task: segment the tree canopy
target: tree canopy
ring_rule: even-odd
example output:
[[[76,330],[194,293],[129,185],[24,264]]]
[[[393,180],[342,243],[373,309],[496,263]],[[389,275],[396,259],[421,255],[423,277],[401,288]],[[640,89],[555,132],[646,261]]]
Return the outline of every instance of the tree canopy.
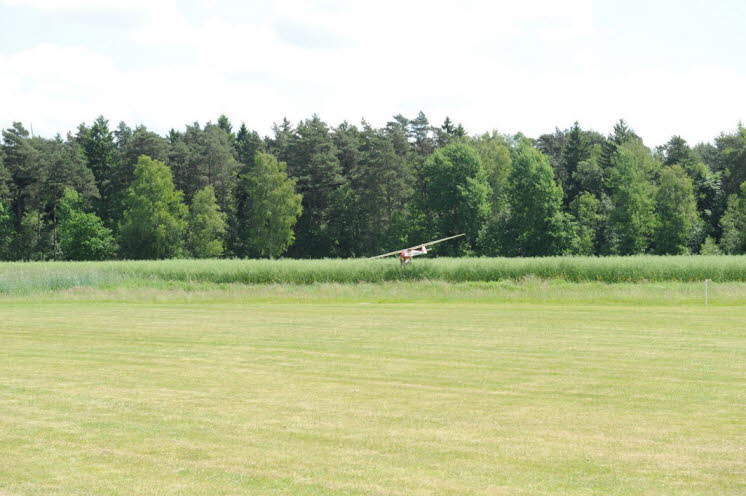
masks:
[[[365,257],[464,231],[466,238],[437,248],[440,255],[541,256],[563,254],[605,255],[746,252],[743,184],[746,180],[746,131],[742,124],[707,143],[690,144],[676,134],[658,148],[649,148],[629,124],[619,119],[608,136],[574,123],[534,138],[493,132],[474,134],[448,116],[438,125],[420,111],[413,116],[397,115],[378,128],[365,121],[330,125],[316,115],[296,123],[282,118],[265,137],[243,123],[236,127],[225,114],[208,123],[194,122],[161,135],[141,124],[111,123],[102,115],[65,136],[35,137],[18,121],[3,129],[0,144],[0,260],[23,260],[198,257]]]

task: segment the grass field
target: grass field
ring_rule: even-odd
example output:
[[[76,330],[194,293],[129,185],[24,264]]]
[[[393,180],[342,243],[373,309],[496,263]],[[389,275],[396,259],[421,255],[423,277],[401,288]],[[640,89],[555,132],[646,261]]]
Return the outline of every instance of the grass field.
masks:
[[[580,495],[746,495],[746,284],[714,284],[711,305],[704,306],[701,283],[630,284],[574,283],[529,279],[488,283],[411,282],[378,284],[244,285],[197,282],[118,287],[112,283],[33,293],[21,284],[0,299],[0,495],[517,495],[557,494]]]
[[[401,268],[395,259],[377,260],[356,259],[298,260],[177,260],[149,261],[9,263],[0,263],[0,294],[15,294],[80,287],[107,288],[122,288],[153,287],[159,284],[180,283],[190,285],[194,283],[229,284],[296,284],[425,281],[470,282],[516,281],[526,278],[555,279],[573,282],[687,282],[711,280],[715,282],[746,282],[746,256],[635,256],[629,257],[466,258],[445,258],[418,260],[410,266]]]

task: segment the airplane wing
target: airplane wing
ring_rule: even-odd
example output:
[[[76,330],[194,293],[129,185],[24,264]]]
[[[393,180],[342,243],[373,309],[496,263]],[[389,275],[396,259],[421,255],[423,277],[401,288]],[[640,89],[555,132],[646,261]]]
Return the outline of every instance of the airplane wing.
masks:
[[[423,246],[430,246],[441,242],[460,237],[464,236],[466,234],[460,234],[444,238],[426,243],[422,244],[415,245],[415,246],[398,250],[372,257],[369,257],[369,259],[375,259],[382,258],[394,255],[399,255],[403,251],[419,248]]]

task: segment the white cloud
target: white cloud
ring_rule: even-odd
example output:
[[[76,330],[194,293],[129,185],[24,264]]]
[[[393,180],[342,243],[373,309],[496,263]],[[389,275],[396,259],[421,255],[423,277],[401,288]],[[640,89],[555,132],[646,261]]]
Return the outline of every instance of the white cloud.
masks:
[[[154,3],[143,0],[130,0],[123,2],[119,0],[0,0],[0,6],[17,7],[28,7],[41,10],[61,11],[68,10],[97,9],[95,10],[133,10],[151,5]]]
[[[692,141],[707,140],[740,118],[731,99],[744,86],[745,74],[722,67],[690,67],[686,71],[637,69],[623,73],[614,72],[594,46],[595,28],[589,0],[508,2],[382,1],[377,2],[299,1],[253,4],[218,2],[195,17],[175,1],[29,0],[0,0],[0,5],[21,5],[46,10],[138,10],[137,22],[126,30],[130,59],[166,48],[179,56],[162,58],[159,66],[126,63],[96,46],[40,44],[0,57],[0,106],[8,118],[31,120],[46,133],[65,131],[102,113],[115,122],[143,123],[161,132],[196,120],[205,121],[223,113],[264,133],[285,115],[294,121],[317,112],[330,123],[365,118],[375,125],[383,125],[395,112],[413,115],[422,108],[435,124],[448,115],[474,133],[493,129],[537,135],[579,120],[585,126],[608,132],[615,120],[623,116],[651,144],[660,144],[675,132]],[[550,59],[563,46],[562,64]]]

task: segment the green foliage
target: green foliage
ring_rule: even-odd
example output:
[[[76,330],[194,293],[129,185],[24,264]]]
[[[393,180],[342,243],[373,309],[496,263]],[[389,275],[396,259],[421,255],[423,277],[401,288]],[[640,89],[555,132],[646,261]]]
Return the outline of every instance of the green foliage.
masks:
[[[721,255],[722,251],[715,240],[711,236],[707,236],[699,251],[700,255],[708,256]]]
[[[187,208],[183,201],[183,194],[175,190],[170,170],[164,163],[146,156],[141,156],[134,171],[134,181],[128,190],[124,205],[125,209],[120,230],[120,243],[123,257],[134,259],[159,259],[180,256],[184,245],[184,236],[187,226],[186,220]]]
[[[119,190],[119,186],[116,181],[116,170],[119,166],[119,159],[114,137],[108,126],[108,121],[103,116],[99,116],[90,128],[80,125],[76,139],[84,151],[88,167],[93,175],[98,192],[98,197],[94,203],[97,212],[100,217],[108,220],[116,218],[119,213],[117,203]]]
[[[582,130],[576,121],[567,133],[565,141],[560,158],[560,168],[562,172],[561,180],[561,184],[565,193],[565,199],[568,203],[572,201],[579,192],[576,183],[574,179],[580,163],[586,160],[590,157],[592,146],[587,136]]]
[[[245,256],[278,257],[295,241],[293,228],[302,212],[302,198],[300,194],[295,193],[295,181],[287,177],[285,163],[268,154],[258,153],[254,161],[254,165],[240,176],[239,189],[245,193],[246,202],[240,206],[238,211],[240,248],[239,255]]]
[[[17,225],[21,223],[21,219],[30,208],[40,207],[39,192],[39,187],[43,179],[43,169],[39,167],[40,157],[40,152],[32,146],[28,131],[18,122],[14,122],[12,127],[2,132],[3,143],[1,148],[5,166],[11,182],[10,194],[11,198],[11,207]]]
[[[50,259],[54,257],[53,240],[53,233],[47,220],[47,216],[41,211],[34,209],[29,209],[24,212],[17,230],[14,249],[15,258],[30,261],[37,261]]]
[[[245,124],[242,124],[237,134],[234,144],[237,159],[241,164],[252,165],[255,157],[258,152],[264,152],[265,148],[264,143],[256,131],[249,131]]]
[[[663,146],[664,158],[663,165],[678,165],[685,167],[692,163],[694,160],[692,151],[685,140],[679,136],[673,136],[666,145]]]
[[[513,166],[509,179],[509,195],[510,213],[505,222],[502,232],[502,248],[501,253],[512,256],[530,256],[557,255],[569,250],[573,242],[572,226],[562,210],[563,193],[561,187],[556,183],[552,169],[546,156],[523,139],[519,144],[513,156]]]
[[[642,141],[639,137],[627,124],[622,118],[614,125],[613,134],[603,143],[601,156],[599,158],[599,162],[602,168],[608,169],[613,166],[614,155],[620,146],[627,144],[632,144],[637,143],[641,145]]]
[[[2,147],[0,147],[0,202],[5,201],[10,201],[11,197],[10,194],[12,182],[11,176],[9,172],[5,166],[2,153]]]
[[[84,262],[80,263],[45,262],[32,264],[11,262],[0,264],[0,293],[71,288],[82,286],[107,288],[131,281],[130,287],[142,288],[145,284],[168,288],[182,288],[189,284],[270,284],[375,283],[401,281],[424,281],[463,282],[498,284],[502,281],[553,280],[572,282],[584,281],[610,283],[685,281],[746,282],[746,256],[645,256],[496,258],[478,257],[446,258],[418,258],[403,271],[395,257],[381,260],[347,259],[304,260],[234,259]],[[442,248],[432,248],[437,253]]]
[[[721,221],[723,232],[720,245],[724,252],[730,254],[742,254],[746,253],[746,182],[741,184],[740,195],[732,195],[728,197],[727,209]]]
[[[238,165],[233,154],[233,144],[232,137],[223,129],[216,125],[208,124],[203,129],[196,123],[187,127],[184,135],[177,135],[172,146],[173,150],[169,161],[174,174],[174,182],[177,188],[184,193],[186,201],[191,202],[195,194],[207,186],[213,187],[219,205],[224,212],[232,211],[233,193],[235,186],[235,178]]]
[[[12,243],[15,233],[13,225],[13,218],[10,209],[2,199],[0,199],[0,260],[10,260],[12,256]]]
[[[210,258],[222,256],[224,250],[224,244],[223,240],[226,232],[226,214],[221,211],[216,199],[214,190],[211,186],[207,186],[195,194],[189,209],[188,220],[187,249],[189,254],[195,258]]]
[[[486,133],[472,140],[472,145],[477,151],[488,183],[492,191],[490,199],[493,217],[498,216],[505,212],[508,206],[508,193],[509,185],[508,180],[512,167],[512,161],[508,144],[503,136],[494,132],[490,134]]]
[[[697,212],[693,183],[681,166],[675,165],[663,169],[660,175],[659,186],[656,197],[656,211],[658,220],[654,236],[654,244],[655,252],[659,254],[685,254],[689,252],[688,245],[689,240],[700,221]]]
[[[407,233],[395,222],[395,218],[404,214],[411,202],[414,191],[413,186],[415,179],[410,166],[404,157],[396,153],[393,141],[387,133],[375,130],[366,124],[358,138],[360,143],[356,160],[349,170],[350,191],[345,199],[339,194],[335,199],[335,219],[347,219],[347,225],[340,228],[352,246],[350,250],[340,254],[369,255],[390,250],[390,246]]]
[[[223,228],[204,227],[204,239],[190,234],[188,250],[199,256],[275,256],[286,249],[260,249],[251,241],[240,213],[255,204],[245,183],[238,187],[239,179],[256,173],[255,155],[265,151],[287,165],[286,176],[302,196],[302,213],[293,226],[280,219],[278,230],[294,234],[286,255],[301,258],[367,256],[462,231],[469,237],[442,248],[441,254],[504,254],[517,255],[572,254],[698,253],[709,236],[726,251],[741,251],[738,199],[727,202],[727,194],[738,195],[740,184],[746,181],[746,131],[741,124],[735,132],[720,135],[713,144],[690,146],[678,135],[652,153],[623,120],[618,122],[608,139],[576,124],[532,140],[519,133],[511,136],[492,133],[471,137],[449,118],[435,128],[421,111],[413,120],[398,114],[382,128],[344,122],[332,129],[316,115],[295,127],[286,119],[274,127],[273,138],[262,138],[242,124],[235,135],[230,120],[222,114],[215,124],[191,124],[182,131],[171,130],[165,138],[141,126],[131,128],[122,122],[112,131],[102,115],[89,126],[81,125],[75,137],[35,138],[18,122],[2,132],[0,151],[0,201],[12,240],[10,247],[0,248],[2,258],[43,260],[65,255],[60,245],[59,205],[65,189],[75,190],[122,243],[122,255],[133,257],[169,257],[181,254],[185,216],[170,212],[163,223],[158,217],[171,208],[155,209],[155,217],[146,221],[151,212],[143,208],[137,215],[129,196],[135,179],[135,167],[141,154],[167,163],[173,178],[172,195],[182,194],[190,205],[202,189],[212,186],[219,210],[206,209],[222,220]],[[526,147],[534,145],[547,156],[528,158]],[[145,239],[136,233],[135,225],[147,226]],[[117,230],[126,225],[130,231],[121,237]],[[251,213],[267,218],[271,211]],[[681,170],[691,179],[691,189]],[[124,210],[131,212],[125,223]]]
[[[692,241],[698,241],[695,245],[702,243],[705,236],[710,235],[718,235],[720,231],[719,221],[725,211],[726,203],[726,197],[722,188],[722,172],[713,172],[708,165],[700,161],[695,161],[688,164],[685,168],[686,172],[693,179],[697,210],[702,220],[701,228],[692,236]]]
[[[87,199],[99,199],[100,197],[94,176],[90,169],[86,165],[86,160],[83,151],[76,141],[70,138],[66,143],[59,138],[45,143],[43,155],[45,159],[47,171],[44,176],[43,182],[44,200],[45,209],[54,215],[55,208],[67,189],[72,189],[78,192]]]
[[[489,201],[492,192],[482,168],[479,156],[472,147],[461,143],[455,143],[438,150],[427,159],[419,171],[419,177],[422,187],[421,209],[427,223],[431,228],[430,235],[438,237],[459,233],[466,233],[467,240],[472,242],[476,240],[482,225],[492,210]],[[451,254],[456,252],[450,247],[445,247]]]
[[[718,164],[720,169],[724,171],[724,190],[726,195],[737,194],[742,183],[746,181],[746,127],[740,124],[734,133],[728,134],[723,134],[716,139],[716,143],[718,155]]]
[[[104,226],[100,218],[93,213],[85,213],[84,208],[84,199],[78,192],[72,189],[66,189],[58,207],[58,228],[62,257],[67,260],[104,260],[113,258],[116,252],[117,246],[111,230]]]
[[[636,140],[617,147],[612,157],[612,168],[609,174],[609,184],[612,194],[613,208],[610,219],[610,227],[614,237],[612,249],[620,254],[625,255],[644,253],[649,245],[656,226],[655,206],[656,190],[652,180],[657,167],[646,148]]]
[[[309,257],[324,257],[333,253],[336,241],[330,234],[330,225],[333,221],[332,210],[335,190],[346,182],[337,155],[338,151],[331,137],[328,126],[316,116],[301,122],[295,131],[285,128],[277,129],[274,147],[278,149],[277,159],[283,162],[283,155],[287,155],[287,174],[297,180],[297,192],[302,195],[303,209],[295,230],[296,242],[291,250],[291,255]]]
[[[572,181],[577,191],[582,192],[588,192],[600,197],[606,192],[605,184],[607,172],[601,165],[601,158],[603,153],[603,149],[601,145],[596,145],[591,148],[589,156],[586,160],[579,162],[575,171],[572,176]]]
[[[598,253],[598,247],[599,233],[605,220],[600,200],[590,193],[584,192],[577,196],[570,204],[570,209],[577,226],[577,234],[574,241],[575,245],[572,250],[573,253],[580,255],[592,255]]]

